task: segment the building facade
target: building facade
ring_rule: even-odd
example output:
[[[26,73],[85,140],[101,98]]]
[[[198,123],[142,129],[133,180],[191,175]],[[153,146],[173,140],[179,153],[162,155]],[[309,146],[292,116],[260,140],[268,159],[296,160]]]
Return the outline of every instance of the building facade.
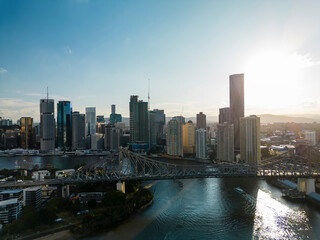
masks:
[[[40,147],[41,151],[50,151],[55,149],[55,129],[54,108],[54,100],[52,99],[41,99],[40,102]]]
[[[183,125],[183,151],[184,155],[187,154],[195,155],[195,146],[196,145],[195,140],[196,142],[195,135],[195,126],[192,121],[188,121],[187,123]]]
[[[183,122],[178,118],[173,118],[168,122],[167,127],[167,131],[166,135],[167,139],[167,153],[168,155],[179,156],[183,157]]]
[[[241,138],[240,142],[241,144],[240,153],[241,161],[245,163],[255,165],[255,164],[259,164],[261,161],[260,137],[260,118],[254,115],[253,115],[249,117],[244,117],[240,119],[240,134]]]
[[[316,132],[314,131],[306,131],[304,132],[305,138],[306,141],[307,139],[308,143],[309,143],[314,146],[317,144],[316,137]]]
[[[70,101],[59,101],[57,104],[57,144],[58,148],[63,149],[70,150],[72,146],[72,106]]]
[[[11,199],[3,201],[0,202],[0,224],[4,225],[10,223],[15,220],[19,218],[22,213],[22,208],[21,201],[16,198],[12,199]]]
[[[233,162],[234,160],[234,128],[232,124],[222,123],[224,124],[218,124],[217,127],[217,159],[221,161]]]
[[[245,116],[244,115],[244,74],[233,74],[235,75],[230,75],[229,79],[230,95],[230,121],[234,126],[234,147],[236,151],[240,151],[240,118]]]
[[[33,118],[29,117],[24,117],[20,118],[20,131],[21,143],[21,147],[25,149],[30,149],[34,148],[34,144],[33,127]]]
[[[23,200],[24,206],[32,206],[36,208],[40,208],[41,204],[41,202],[42,192],[41,187],[30,187],[23,190]]]
[[[207,157],[207,151],[206,153],[207,145],[207,131],[204,129],[201,128],[196,130],[196,157],[200,159],[206,159]]]
[[[72,115],[72,149],[75,150],[80,149],[84,149],[86,145],[86,141],[85,140],[86,136],[85,119],[85,114],[81,114],[78,112],[73,112]]]
[[[112,104],[114,105],[111,105],[111,113],[109,118],[109,122],[114,125],[115,123],[122,122],[122,115],[120,114],[116,114],[116,105]]]
[[[219,111],[219,124],[229,123],[229,124],[231,123],[230,118],[230,108],[228,107],[224,107],[226,108],[220,108]]]
[[[197,129],[206,129],[206,115],[202,113],[204,112],[200,112],[200,113],[196,115],[196,125]]]

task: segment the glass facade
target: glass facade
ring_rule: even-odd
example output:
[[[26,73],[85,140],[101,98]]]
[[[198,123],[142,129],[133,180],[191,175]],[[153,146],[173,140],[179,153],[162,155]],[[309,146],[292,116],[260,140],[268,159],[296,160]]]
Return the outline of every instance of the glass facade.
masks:
[[[67,150],[71,149],[72,145],[72,106],[70,101],[59,101],[57,105],[57,144],[58,148]]]
[[[30,117],[24,117],[20,118],[21,137],[21,147],[25,149],[31,149],[34,147],[33,134],[33,119]]]

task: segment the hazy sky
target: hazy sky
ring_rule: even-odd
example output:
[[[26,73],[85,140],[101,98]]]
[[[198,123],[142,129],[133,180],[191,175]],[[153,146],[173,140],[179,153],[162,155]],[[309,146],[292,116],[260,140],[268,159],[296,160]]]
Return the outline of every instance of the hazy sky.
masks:
[[[168,116],[178,115],[193,116],[200,110],[210,116],[218,116],[218,108],[229,106],[229,74],[245,73],[245,97],[246,115],[251,114],[271,113],[276,114],[317,113],[320,108],[320,1],[256,1],[218,1],[156,0],[136,1],[66,0],[57,1],[45,0],[32,1],[0,0],[0,116],[15,119],[24,116],[32,116],[39,122],[39,99],[46,97],[46,89],[48,85],[50,97],[55,99],[55,104],[60,100],[72,100],[73,109],[84,113],[85,107],[95,106],[98,114],[110,115],[110,104],[116,104],[118,113],[128,116],[130,95],[139,95],[143,100],[147,100],[149,78],[151,83],[151,108],[163,108]]]

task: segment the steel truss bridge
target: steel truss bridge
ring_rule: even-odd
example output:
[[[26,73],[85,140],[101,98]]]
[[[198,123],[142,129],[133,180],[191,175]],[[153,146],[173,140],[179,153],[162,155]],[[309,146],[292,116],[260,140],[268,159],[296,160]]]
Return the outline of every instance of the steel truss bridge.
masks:
[[[318,150],[304,150],[297,154],[295,149],[280,155],[264,160],[258,165],[251,165],[240,163],[229,162],[208,164],[197,162],[191,162],[187,164],[180,163],[178,164],[156,160],[132,152],[122,147],[118,152],[112,154],[92,164],[85,166],[79,168],[73,175],[63,179],[64,183],[107,181],[112,182],[116,181],[139,180],[173,179],[194,178],[211,178],[234,177],[284,177],[305,178],[310,177],[315,178],[320,176],[320,155]]]

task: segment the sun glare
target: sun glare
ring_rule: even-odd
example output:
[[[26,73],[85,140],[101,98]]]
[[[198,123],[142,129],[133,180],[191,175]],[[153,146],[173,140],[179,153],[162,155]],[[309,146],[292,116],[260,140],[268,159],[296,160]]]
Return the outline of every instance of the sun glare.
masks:
[[[268,50],[266,51],[262,51],[251,58],[247,63],[245,69],[245,83],[246,81],[245,89],[247,98],[246,101],[248,105],[257,108],[261,108],[261,110],[269,109],[279,109],[294,105],[294,104],[299,102],[298,96],[299,94],[299,87],[301,83],[299,76],[300,71],[305,68],[312,66],[314,64],[305,56],[303,56],[296,53],[288,54],[280,51]]]

